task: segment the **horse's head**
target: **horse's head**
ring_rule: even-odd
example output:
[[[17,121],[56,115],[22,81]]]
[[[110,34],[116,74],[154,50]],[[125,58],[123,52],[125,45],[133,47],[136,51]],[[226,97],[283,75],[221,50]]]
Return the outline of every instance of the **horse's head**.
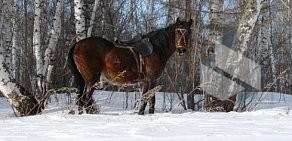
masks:
[[[186,48],[188,44],[188,42],[190,38],[191,32],[191,28],[193,21],[191,18],[189,21],[180,21],[180,20],[178,17],[175,24],[175,43],[176,49],[178,52],[178,53],[180,56],[184,54],[186,50]]]

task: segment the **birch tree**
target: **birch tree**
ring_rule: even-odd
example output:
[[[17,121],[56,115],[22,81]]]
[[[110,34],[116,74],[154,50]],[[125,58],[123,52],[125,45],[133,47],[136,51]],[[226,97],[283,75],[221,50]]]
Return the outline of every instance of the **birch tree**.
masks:
[[[87,37],[91,37],[92,30],[94,23],[97,9],[99,1],[100,0],[95,0],[93,9],[91,15],[90,19],[90,23],[89,27],[87,31]]]
[[[2,63],[0,66],[0,73],[1,77],[0,86],[0,90],[5,97],[12,106],[17,109],[21,116],[34,115],[40,113],[42,108],[41,104],[33,97],[31,96],[32,94],[23,87],[22,86],[15,83],[14,83],[12,78],[7,72],[7,66],[6,66]],[[3,54],[1,54],[0,57],[0,62],[2,62],[4,61]]]
[[[33,39],[33,49],[36,62],[36,92],[38,95],[42,95],[45,91],[45,85],[43,71],[43,62],[41,44],[41,10],[42,12],[41,6],[42,0],[35,0],[34,22]]]
[[[46,87],[48,87],[48,84],[51,83],[51,79],[53,68],[55,63],[56,55],[55,57],[56,51],[56,47],[60,36],[61,30],[61,15],[63,8],[63,0],[57,0],[55,15],[53,21],[53,27],[51,31],[51,35],[49,41],[48,47],[45,52],[45,53],[43,69],[42,75],[46,76],[46,83],[47,81]]]
[[[63,4],[63,0],[58,0],[56,6],[56,10],[55,15],[53,21],[53,26],[50,37],[48,47],[45,52],[45,56],[43,59],[40,47],[41,42],[40,39],[40,16],[39,18],[41,7],[40,9],[41,1],[35,0],[35,10],[34,33],[33,37],[34,48],[36,60],[37,69],[38,86],[37,86],[39,94],[43,94],[47,91],[45,91],[46,82],[44,79],[45,75],[49,81],[50,79],[54,63],[56,46],[60,35],[61,29],[61,15]],[[34,115],[41,112],[44,107],[44,102],[48,99],[48,94],[47,97],[40,97],[43,99],[37,99],[33,97],[31,92],[30,92],[20,85],[16,83],[12,76],[8,70],[8,66],[3,63],[0,67],[1,80],[0,85],[0,89],[9,102],[20,112],[21,116]],[[3,56],[0,56],[0,61],[4,62]],[[11,20],[14,21],[16,20]]]
[[[40,0],[36,0],[35,3],[35,12],[34,27],[33,40],[34,52],[36,60],[36,70],[37,74],[36,78],[37,82],[37,94],[45,94],[48,89],[48,83],[50,83],[53,68],[55,59],[55,54],[56,48],[61,31],[61,15],[63,8],[63,0],[57,0],[56,5],[55,15],[53,19],[53,26],[50,32],[50,36],[48,46],[45,51],[43,57],[43,55],[40,36],[40,29],[41,29],[40,25],[41,19],[40,19],[42,7],[41,6],[42,1]]]
[[[13,9],[13,15],[14,17],[12,19],[12,27],[13,25],[12,31],[13,29],[12,36],[12,75],[14,79],[18,78],[17,75],[18,66],[17,63],[18,63],[17,61],[18,55],[17,53],[19,49],[19,44],[17,39],[19,38],[18,35],[19,31],[18,30],[18,26],[16,21],[17,19],[17,9],[18,5],[17,4],[17,0],[14,0]]]
[[[114,39],[114,34],[115,36],[114,29],[114,14],[116,14],[112,12],[113,5],[113,1],[111,0],[104,0],[100,2],[101,6],[101,25],[102,37],[111,41],[115,40]]]
[[[248,45],[249,47],[251,39],[258,17],[259,17],[262,6],[261,0],[255,0],[257,1],[249,0],[248,0],[245,5],[243,12],[240,18],[236,36],[235,41],[234,47],[237,51],[238,53],[237,54],[233,53],[228,54],[228,58],[229,60],[227,62],[226,67],[229,70],[233,70],[233,78],[239,78],[240,76],[244,76],[245,71],[244,73],[240,68],[245,68],[242,66],[248,66],[248,64],[245,64],[243,60],[244,60],[244,53],[245,55],[248,50]],[[232,81],[230,85],[228,84],[227,83],[228,89],[228,93],[232,94],[236,93],[236,89],[238,89],[238,86],[236,86],[236,82]],[[236,99],[232,99],[232,105],[228,105],[233,108],[235,100]],[[233,63],[228,63],[228,62],[232,62]]]
[[[13,74],[10,70],[10,66],[5,63],[6,61],[5,57],[7,54],[4,50],[4,48],[7,48],[8,44],[4,44],[2,43],[7,43],[7,40],[12,38],[11,35],[12,31],[12,27],[11,27],[7,25],[12,24],[8,21],[14,21],[15,24],[15,16],[9,17],[11,19],[7,20],[5,19],[9,18],[5,16],[3,12],[11,7],[15,10],[16,7],[13,6],[13,1],[10,1],[10,3],[5,3],[8,1],[4,1],[2,7],[0,22],[1,34],[2,37],[0,41],[1,45],[0,50],[0,63],[1,61],[0,68],[0,90],[5,97],[12,106],[19,112],[21,116],[32,115],[34,115],[41,112],[41,107],[38,101],[33,97],[32,98],[32,94],[23,87],[15,82],[15,80]],[[10,12],[6,11],[7,13],[11,13],[11,10]],[[14,5],[16,4],[15,2]],[[12,39],[15,40],[17,39]]]
[[[82,39],[86,38],[85,21],[83,6],[84,6],[84,1],[82,0],[74,0],[74,8],[75,24],[76,36],[76,41],[82,40]]]
[[[209,8],[210,13],[209,14],[209,28],[208,43],[206,47],[205,47],[208,53],[207,55],[209,59],[208,66],[207,68],[211,68],[213,69],[209,69],[203,70],[202,78],[202,84],[206,92],[209,92],[205,96],[204,104],[207,111],[213,111],[218,109],[214,109],[218,106],[219,99],[218,101],[217,99],[221,94],[220,88],[222,88],[222,73],[214,73],[214,68],[216,67],[215,65],[217,60],[215,60],[215,55],[220,54],[219,52],[215,52],[216,45],[221,44],[222,44],[222,40],[223,32],[222,34],[223,20],[222,16],[223,14],[223,8],[224,0],[219,0],[215,1],[210,1]],[[213,96],[217,96],[218,97],[213,97]]]

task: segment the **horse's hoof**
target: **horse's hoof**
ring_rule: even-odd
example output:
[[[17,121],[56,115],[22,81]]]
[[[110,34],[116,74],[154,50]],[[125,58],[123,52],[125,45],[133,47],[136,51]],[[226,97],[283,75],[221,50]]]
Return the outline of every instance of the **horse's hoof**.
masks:
[[[144,111],[140,111],[139,110],[138,115],[144,115]]]
[[[87,114],[97,114],[101,113],[97,110],[92,110],[94,111],[88,111]]]
[[[154,109],[149,109],[149,114],[154,114]]]
[[[75,111],[73,110],[71,110],[67,113],[70,114],[74,115],[75,113]]]
[[[90,105],[92,106],[88,107],[87,111],[86,109],[87,114],[99,114],[100,112],[100,107],[97,105]]]

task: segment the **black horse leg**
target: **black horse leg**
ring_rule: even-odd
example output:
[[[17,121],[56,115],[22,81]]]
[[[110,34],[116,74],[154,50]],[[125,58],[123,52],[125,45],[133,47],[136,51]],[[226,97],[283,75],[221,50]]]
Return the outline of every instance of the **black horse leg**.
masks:
[[[154,95],[150,97],[149,102],[149,114],[154,114],[155,106],[155,95]],[[140,107],[138,114],[140,115],[144,115],[144,112],[147,105],[147,101],[143,100],[141,100],[140,103],[141,104]]]
[[[86,113],[90,114],[94,114],[98,113],[98,110],[95,105],[95,102],[92,96],[95,89],[93,86],[89,91],[86,96],[87,101],[86,102],[86,108],[85,106]]]
[[[145,101],[141,100],[140,102],[138,115],[144,115],[144,112],[147,105],[147,101]]]
[[[78,106],[78,114],[83,114],[83,108],[85,105],[85,100],[86,100],[85,98],[86,86],[84,81],[81,76],[79,77],[74,78],[74,81],[77,81],[74,83],[77,83],[78,93],[76,103]]]
[[[82,94],[78,94],[77,99],[78,110],[78,114],[83,114],[84,98],[84,93],[80,93]]]
[[[155,90],[154,92],[150,94],[149,103],[149,114],[154,114],[155,108]],[[152,81],[151,84],[150,89],[148,90],[150,90],[156,87],[157,86],[157,82],[156,81]]]
[[[147,81],[149,82],[144,82],[143,95],[143,97],[140,104],[140,108],[138,114],[140,115],[144,115],[144,112],[147,105],[147,102],[149,102],[149,112],[150,114],[154,114],[155,106],[155,94],[149,93],[148,91],[152,89],[156,86],[156,82],[154,81],[149,81],[151,82]]]
[[[146,81],[144,82],[143,83],[142,96],[140,101],[139,104],[139,109],[138,114],[140,115],[144,115],[144,112],[147,105],[147,101],[144,97],[147,92],[149,89],[149,83],[150,82]]]

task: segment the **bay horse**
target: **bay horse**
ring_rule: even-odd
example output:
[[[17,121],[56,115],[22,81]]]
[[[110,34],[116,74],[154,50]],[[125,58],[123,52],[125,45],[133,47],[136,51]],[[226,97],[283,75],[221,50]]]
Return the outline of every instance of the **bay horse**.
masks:
[[[192,19],[188,21],[182,21],[178,18],[174,24],[172,24],[165,28],[142,35],[142,39],[148,38],[153,48],[152,54],[142,55],[136,48],[130,47],[118,47],[115,43],[100,37],[91,37],[81,40],[73,45],[68,54],[68,62],[75,79],[74,79],[78,86],[79,93],[77,101],[79,114],[83,114],[83,106],[87,113],[91,114],[96,112],[94,105],[94,101],[92,97],[93,92],[97,89],[96,85],[103,81],[105,81],[112,85],[123,86],[132,85],[138,83],[142,83],[142,93],[144,94],[158,85],[158,80],[164,70],[167,61],[176,50],[180,56],[185,53],[191,31]],[[154,114],[155,95],[152,95],[149,99],[149,113]],[[144,101],[140,105],[138,114],[143,116],[147,101]]]

